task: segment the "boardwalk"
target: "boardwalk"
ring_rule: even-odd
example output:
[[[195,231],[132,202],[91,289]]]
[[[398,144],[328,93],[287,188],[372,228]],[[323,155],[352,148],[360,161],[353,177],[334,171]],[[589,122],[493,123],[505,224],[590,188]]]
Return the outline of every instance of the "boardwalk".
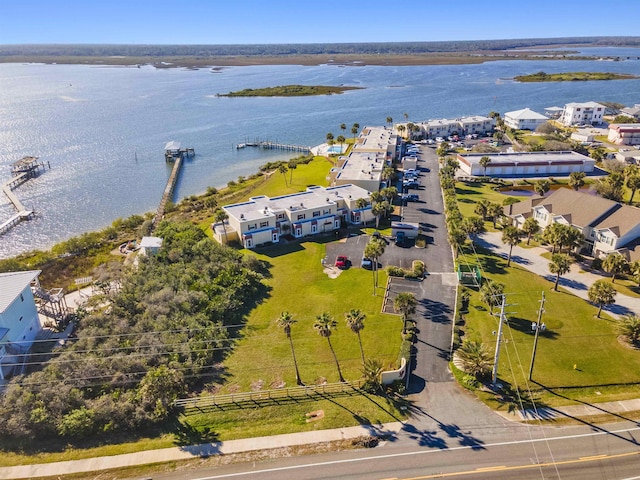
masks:
[[[25,172],[14,177],[10,180],[2,184],[2,190],[17,211],[17,213],[0,225],[0,234],[4,233],[21,221],[31,218],[33,211],[27,210],[17,197],[12,190],[12,186],[14,186],[29,178],[29,173]]]
[[[171,174],[168,180],[160,203],[153,221],[153,227],[155,228],[163,218],[167,202],[172,199],[176,183],[182,166],[183,160],[183,156],[177,156]]]

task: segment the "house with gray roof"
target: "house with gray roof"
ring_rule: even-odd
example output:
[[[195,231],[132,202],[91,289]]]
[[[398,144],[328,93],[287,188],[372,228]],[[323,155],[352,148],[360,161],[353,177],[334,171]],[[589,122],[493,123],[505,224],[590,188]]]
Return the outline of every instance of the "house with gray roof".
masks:
[[[28,271],[0,273],[0,382],[13,375],[19,373],[35,338],[42,328],[33,292],[32,285],[39,287],[38,277],[41,271]]]
[[[547,122],[549,118],[528,108],[525,108],[520,110],[508,112],[504,113],[504,122],[506,126],[518,130],[535,130],[538,126]]]

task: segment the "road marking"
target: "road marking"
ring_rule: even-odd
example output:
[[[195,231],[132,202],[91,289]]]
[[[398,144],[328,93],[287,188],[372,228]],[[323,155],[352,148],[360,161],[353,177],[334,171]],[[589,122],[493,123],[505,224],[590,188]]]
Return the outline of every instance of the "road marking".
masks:
[[[444,450],[437,449],[431,450],[420,449],[415,451],[392,454],[386,454],[374,456],[305,464],[242,472],[195,478],[191,480],[211,480],[275,472],[301,469],[306,468],[314,468],[326,466],[361,462],[394,458],[440,453]],[[634,428],[610,431],[603,431],[557,437],[552,437],[500,442],[482,445],[485,448],[510,445],[538,443],[560,440],[566,440],[612,434],[618,434],[639,431],[640,427],[634,427]],[[447,449],[444,451],[450,451],[467,450],[475,448],[475,446],[461,446]],[[556,462],[558,463],[540,464],[529,465],[525,468],[532,468],[551,465],[558,465],[564,462]],[[430,477],[415,477],[420,479],[435,478],[447,476],[452,476],[449,474],[438,474]],[[640,452],[632,452],[625,454],[619,454],[618,456],[640,454]],[[616,458],[614,454],[608,458]],[[569,462],[576,462],[582,460],[574,460]],[[475,470],[470,472],[478,473]]]
[[[602,454],[600,455],[588,456],[578,458],[581,460],[594,460],[599,458],[603,458],[609,456],[606,454]]]
[[[480,472],[487,471],[498,470],[507,469],[507,466],[503,465],[504,466],[499,466],[483,467],[477,468],[476,471]]]

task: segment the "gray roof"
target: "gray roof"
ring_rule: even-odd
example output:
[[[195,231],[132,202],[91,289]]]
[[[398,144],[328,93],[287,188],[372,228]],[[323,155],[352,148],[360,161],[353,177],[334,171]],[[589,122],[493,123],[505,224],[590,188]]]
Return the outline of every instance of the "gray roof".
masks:
[[[548,196],[539,205],[545,207],[552,215],[560,215],[566,218],[572,225],[584,228],[590,226],[594,226],[605,214],[609,215],[620,206],[617,202],[586,193],[575,191],[569,188],[559,188]]]
[[[9,306],[20,294],[41,272],[40,270],[33,270],[29,271],[0,273],[0,313],[4,313]]]

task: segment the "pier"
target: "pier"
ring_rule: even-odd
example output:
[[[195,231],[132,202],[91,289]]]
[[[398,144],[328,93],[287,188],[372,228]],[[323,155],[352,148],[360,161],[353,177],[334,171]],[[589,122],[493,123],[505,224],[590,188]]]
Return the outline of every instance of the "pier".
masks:
[[[11,165],[12,175],[11,179],[3,183],[1,189],[18,212],[0,225],[0,234],[4,233],[22,221],[27,220],[32,218],[35,213],[31,210],[27,210],[17,197],[12,190],[29,179],[38,175],[41,170],[45,170],[47,165],[50,169],[50,165],[38,160],[38,157],[25,157]]]
[[[190,147],[183,148],[180,142],[170,141],[165,146],[165,161],[170,162],[176,161],[178,158],[183,159],[186,157],[193,157],[195,154],[194,148]]]
[[[164,216],[166,205],[173,197],[174,190],[182,167],[185,156],[191,157],[195,154],[193,148],[188,148],[182,149],[179,142],[169,142],[165,147],[165,160],[174,162],[173,167],[155,216],[153,220],[152,229],[157,226]]]
[[[236,149],[242,149],[246,147],[259,147],[265,149],[273,149],[291,151],[306,153],[311,153],[311,147],[307,146],[288,144],[284,144],[276,142],[266,141],[257,141],[255,142],[249,142],[241,143],[236,145]]]

